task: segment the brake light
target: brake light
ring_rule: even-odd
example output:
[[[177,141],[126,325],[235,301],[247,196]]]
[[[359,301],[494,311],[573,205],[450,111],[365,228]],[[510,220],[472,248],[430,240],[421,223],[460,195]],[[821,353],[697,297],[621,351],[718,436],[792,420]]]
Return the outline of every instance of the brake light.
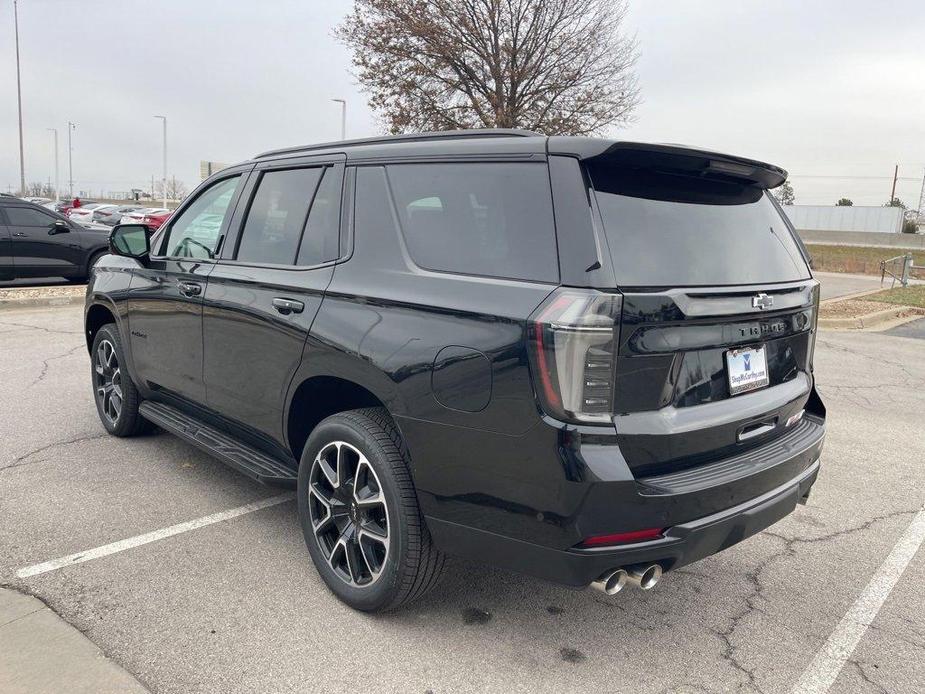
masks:
[[[662,537],[663,533],[663,529],[659,528],[651,528],[642,530],[604,535],[594,536],[587,538],[580,543],[578,547],[593,547],[628,544],[653,540]]]
[[[816,340],[816,336],[818,328],[818,318],[820,306],[820,285],[816,284],[813,288],[813,301],[812,326],[809,337],[808,354],[808,366],[811,374],[814,370],[814,355]]]
[[[548,414],[561,420],[590,423],[604,423],[609,421],[613,410],[615,363],[622,296],[592,290],[559,288],[534,313],[529,324],[529,346],[537,394],[541,407]]]

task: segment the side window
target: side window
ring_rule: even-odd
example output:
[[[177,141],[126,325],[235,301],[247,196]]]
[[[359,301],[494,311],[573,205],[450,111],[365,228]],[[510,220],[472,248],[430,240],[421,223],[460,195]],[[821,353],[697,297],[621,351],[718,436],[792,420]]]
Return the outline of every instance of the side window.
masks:
[[[309,266],[336,259],[339,254],[339,230],[343,171],[342,167],[327,167],[325,171],[312,203],[297,260],[299,266]]]
[[[396,164],[386,168],[409,252],[416,265],[432,270],[477,275],[551,282],[558,280],[558,260],[547,166],[539,163],[462,163],[458,164]]]
[[[31,208],[21,207],[4,207],[10,226],[47,227],[57,221],[56,217]]]
[[[172,221],[164,247],[164,254],[169,257],[213,258],[219,242],[219,235],[240,178],[236,176],[218,182],[199,195],[190,206],[183,211]]]
[[[309,215],[309,209],[323,170],[317,167],[264,172],[261,177],[246,217],[236,257],[239,261],[273,264],[294,264],[299,246]]]

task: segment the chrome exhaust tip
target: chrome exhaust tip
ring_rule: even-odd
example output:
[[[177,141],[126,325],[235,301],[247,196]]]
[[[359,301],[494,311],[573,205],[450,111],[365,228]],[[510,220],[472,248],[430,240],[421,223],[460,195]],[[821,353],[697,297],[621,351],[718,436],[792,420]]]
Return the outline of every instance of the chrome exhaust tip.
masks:
[[[620,592],[624,587],[628,579],[628,574],[623,568],[619,568],[607,572],[590,585],[596,589],[608,595],[614,595]]]
[[[627,576],[626,581],[644,590],[649,590],[655,587],[661,578],[663,571],[659,564],[653,564],[649,565],[639,565],[628,567],[626,571]]]

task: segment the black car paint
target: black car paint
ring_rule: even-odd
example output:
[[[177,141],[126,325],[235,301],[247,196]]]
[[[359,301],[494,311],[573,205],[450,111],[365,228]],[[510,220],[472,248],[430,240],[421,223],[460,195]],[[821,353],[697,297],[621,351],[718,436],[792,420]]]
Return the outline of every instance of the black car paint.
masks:
[[[537,137],[361,144],[319,153],[286,152],[230,170],[247,176],[255,166],[346,161],[340,259],[309,270],[254,266],[232,260],[250,184],[244,179],[222,233],[226,239],[217,258],[199,261],[152,257],[145,263],[109,255],[97,266],[87,290],[87,332],[110,310],[130,347],[126,366],[145,397],[170,403],[215,424],[295,467],[305,438],[294,433],[293,404],[303,389],[330,378],[357,385],[389,409],[409,449],[420,506],[437,545],[446,552],[479,559],[572,585],[586,585],[605,570],[641,561],[659,561],[668,570],[720,550],[788,514],[816,480],[826,412],[815,392],[809,348],[812,324],[795,329],[797,317],[813,310],[815,280],[763,288],[791,298],[783,311],[762,314],[741,304],[756,288],[636,288],[625,292],[618,394],[628,412],[616,414],[613,426],[578,426],[555,421],[538,411],[526,350],[528,318],[557,285],[432,272],[414,266],[392,229],[354,228],[355,169],[397,161],[548,161],[559,249],[560,284],[621,292],[606,255],[596,251],[596,223],[579,160],[618,147],[599,140]],[[814,428],[805,448],[738,478],[690,493],[647,493],[646,476],[678,470],[711,464],[736,451],[759,451],[781,433],[790,416],[804,409]],[[728,400],[728,394],[696,393],[694,371],[706,371],[712,384],[722,368],[722,349],[708,338],[755,326],[768,346],[774,380],[770,388]],[[668,529],[664,538],[623,548],[580,549],[576,546],[587,536],[656,527]],[[682,330],[689,324],[706,326],[706,338],[683,356],[659,354],[657,330]],[[703,415],[684,431],[657,431],[658,415],[692,406]],[[774,432],[742,446],[735,433],[769,416],[776,422]],[[283,315],[271,304],[279,296],[305,302],[303,313]],[[183,282],[200,285],[199,295],[184,296]],[[169,223],[151,241],[155,249]],[[202,185],[230,174],[225,170]]]
[[[61,277],[79,279],[89,275],[89,264],[94,257],[108,248],[108,233],[85,228],[56,212],[35,204],[16,199],[0,198],[0,279],[40,277]],[[12,224],[6,210],[13,207],[32,209],[48,219],[48,224],[44,226],[21,226]]]

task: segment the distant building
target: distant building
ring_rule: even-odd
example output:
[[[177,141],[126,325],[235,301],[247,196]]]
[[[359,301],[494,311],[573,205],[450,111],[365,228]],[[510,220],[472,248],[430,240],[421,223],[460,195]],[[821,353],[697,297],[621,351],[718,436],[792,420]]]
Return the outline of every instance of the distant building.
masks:
[[[796,230],[829,231],[847,231],[897,233],[902,231],[904,209],[896,207],[798,205],[782,206]]]
[[[200,165],[200,176],[203,181],[213,174],[229,166],[226,164],[217,162],[201,160]]]

